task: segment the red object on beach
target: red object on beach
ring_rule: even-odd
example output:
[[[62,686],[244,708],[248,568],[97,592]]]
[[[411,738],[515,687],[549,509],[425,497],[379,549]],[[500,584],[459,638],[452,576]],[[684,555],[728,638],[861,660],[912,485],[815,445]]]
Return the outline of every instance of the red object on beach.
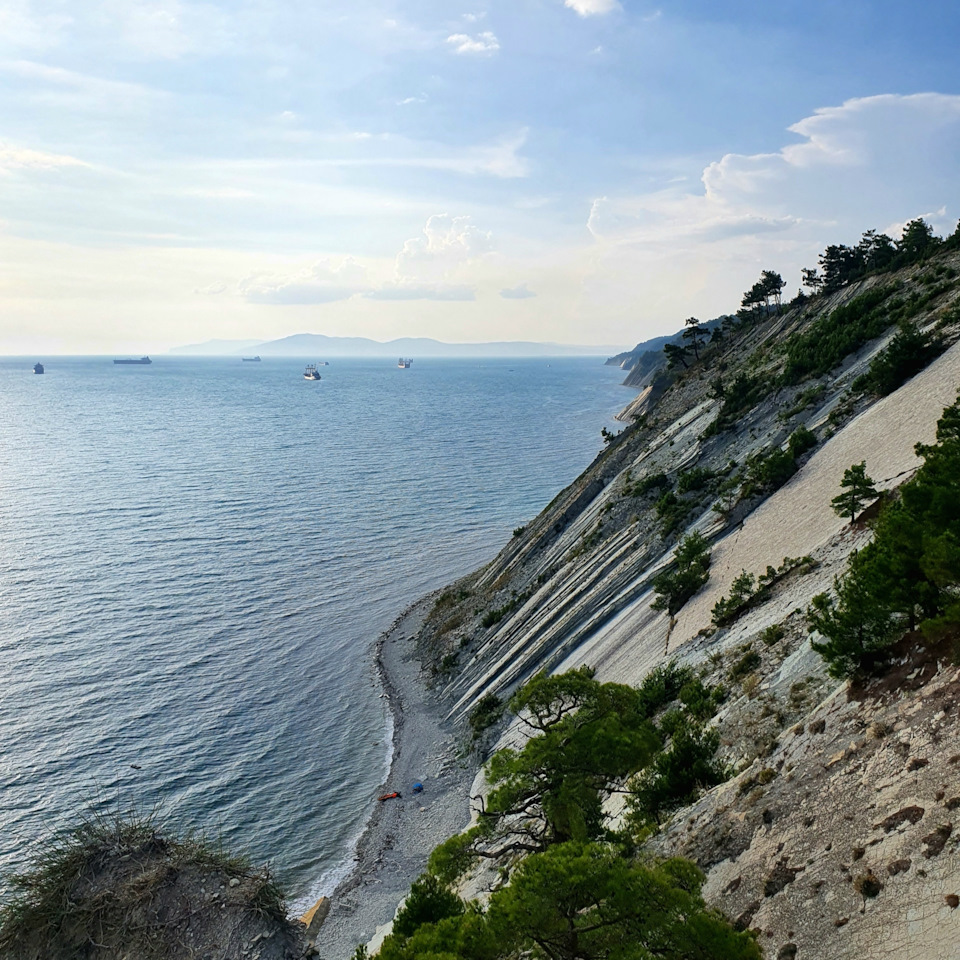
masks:
[[[384,801],[397,798],[402,798],[402,795],[398,792],[395,792],[382,795],[378,798],[380,802]]]

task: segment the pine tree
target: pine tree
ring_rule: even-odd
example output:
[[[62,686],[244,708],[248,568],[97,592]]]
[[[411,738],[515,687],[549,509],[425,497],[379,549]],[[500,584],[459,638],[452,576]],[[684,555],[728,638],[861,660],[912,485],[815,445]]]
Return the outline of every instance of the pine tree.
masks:
[[[702,345],[706,335],[700,325],[700,321],[696,317],[691,317],[684,321],[686,328],[682,334],[683,339],[690,341],[695,355],[695,359],[699,362],[699,346]]]
[[[849,516],[852,524],[855,520],[857,515],[861,508],[878,497],[878,492],[873,485],[873,481],[866,473],[864,460],[859,464],[855,464],[845,470],[841,483],[842,493],[832,499],[831,504],[835,512],[842,517]]]
[[[807,620],[811,631],[818,631],[824,638],[823,642],[813,641],[811,647],[827,661],[829,674],[838,678],[851,677],[870,665],[896,640],[898,629],[889,607],[878,597],[870,566],[862,555],[855,552],[851,556],[848,570],[842,578],[834,578],[835,599],[826,593],[816,594],[807,610]]]

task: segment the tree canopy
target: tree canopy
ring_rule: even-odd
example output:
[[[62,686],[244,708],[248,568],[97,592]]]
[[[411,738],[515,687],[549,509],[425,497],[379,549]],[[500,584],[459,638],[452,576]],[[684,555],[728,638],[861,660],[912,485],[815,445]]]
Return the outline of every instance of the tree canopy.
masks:
[[[938,423],[935,443],[914,448],[924,462],[914,477],[900,487],[899,499],[885,506],[875,524],[873,541],[852,556],[846,573],[834,581],[834,597],[822,593],[815,597],[807,613],[809,626],[823,636],[813,647],[824,656],[835,676],[851,676],[880,665],[885,650],[906,630],[919,627],[930,637],[960,628],[960,399],[945,409]],[[852,502],[843,508],[853,510]]]

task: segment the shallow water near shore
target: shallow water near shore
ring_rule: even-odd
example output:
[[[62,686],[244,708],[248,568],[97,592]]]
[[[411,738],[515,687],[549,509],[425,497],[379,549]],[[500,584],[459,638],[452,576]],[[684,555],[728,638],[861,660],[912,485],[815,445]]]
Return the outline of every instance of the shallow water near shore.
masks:
[[[173,821],[214,834],[273,864],[297,899],[340,870],[366,820],[388,757],[387,719],[370,656],[377,637],[412,601],[482,563],[586,466],[601,446],[599,431],[632,396],[619,385],[623,373],[598,359],[418,361],[407,371],[381,360],[333,360],[318,384],[302,380],[302,361],[159,357],[148,367],[113,366],[109,358],[44,358],[45,376],[30,373],[35,359],[0,358],[0,810],[0,871],[18,864],[27,845],[88,810],[156,806]]]

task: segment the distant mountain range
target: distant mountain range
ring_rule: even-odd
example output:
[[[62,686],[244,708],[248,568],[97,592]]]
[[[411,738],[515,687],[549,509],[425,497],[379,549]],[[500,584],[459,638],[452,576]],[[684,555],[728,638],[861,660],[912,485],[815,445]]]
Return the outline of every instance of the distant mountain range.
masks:
[[[231,356],[255,354],[264,357],[292,356],[325,359],[331,357],[386,357],[409,356],[414,358],[435,357],[518,357],[563,356],[607,356],[621,348],[614,346],[587,346],[517,341],[478,343],[448,343],[428,338],[402,338],[384,342],[358,337],[334,337],[317,334],[298,334],[279,339],[267,341],[218,339],[172,348],[169,353],[178,355]]]

